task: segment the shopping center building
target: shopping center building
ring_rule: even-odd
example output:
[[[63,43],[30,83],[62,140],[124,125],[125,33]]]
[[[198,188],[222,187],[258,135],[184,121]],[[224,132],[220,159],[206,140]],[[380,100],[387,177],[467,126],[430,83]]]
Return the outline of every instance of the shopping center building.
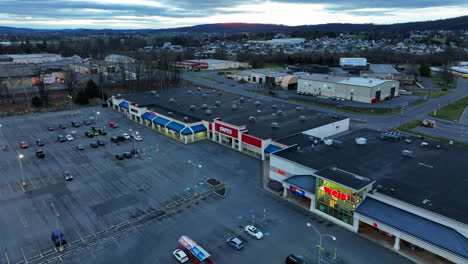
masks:
[[[147,126],[180,142],[185,144],[207,139],[263,160],[272,152],[289,146],[281,143],[281,139],[297,134],[303,134],[321,139],[340,133],[349,129],[349,117],[337,116],[284,102],[276,102],[259,98],[244,97],[237,95],[204,88],[175,88],[175,89],[156,91],[144,93],[131,93],[113,96],[108,101],[109,107],[123,113],[130,119]]]
[[[272,153],[270,157],[269,178],[282,184],[284,198],[347,229],[378,240],[387,242],[395,251],[416,251],[455,263],[468,263],[468,201],[464,193],[468,182],[466,175],[468,164],[462,157],[468,157],[468,151],[465,147],[403,134],[395,131],[389,131],[384,133],[367,129],[348,131],[322,141],[310,136],[299,134],[280,140],[282,144],[291,146]]]

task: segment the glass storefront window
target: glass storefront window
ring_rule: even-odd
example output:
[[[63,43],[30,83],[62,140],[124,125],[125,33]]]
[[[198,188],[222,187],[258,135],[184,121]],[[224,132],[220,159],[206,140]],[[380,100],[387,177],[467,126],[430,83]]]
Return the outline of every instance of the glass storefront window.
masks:
[[[317,188],[316,192],[317,196],[316,204],[316,208],[321,211],[340,220],[341,221],[351,225],[353,224],[353,214],[357,204],[362,201],[365,190],[358,193],[354,191],[342,186],[325,180],[317,177]]]

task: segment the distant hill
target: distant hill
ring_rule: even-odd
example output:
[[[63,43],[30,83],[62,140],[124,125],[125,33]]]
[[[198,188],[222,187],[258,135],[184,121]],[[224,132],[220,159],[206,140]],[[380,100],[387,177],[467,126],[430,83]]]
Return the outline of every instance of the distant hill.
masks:
[[[384,25],[376,24],[342,24],[336,23],[313,25],[290,26],[273,24],[234,23],[226,23],[208,24],[185,27],[162,29],[121,30],[113,29],[103,29],[99,30],[89,29],[75,29],[53,30],[34,29],[7,27],[0,27],[0,33],[42,33],[47,32],[86,33],[90,34],[95,33],[120,32],[176,32],[199,33],[237,33],[246,32],[250,33],[267,32],[319,31],[324,32],[361,32],[384,31],[396,31],[425,30],[464,30],[468,29],[468,15],[454,18],[429,21],[401,23]]]

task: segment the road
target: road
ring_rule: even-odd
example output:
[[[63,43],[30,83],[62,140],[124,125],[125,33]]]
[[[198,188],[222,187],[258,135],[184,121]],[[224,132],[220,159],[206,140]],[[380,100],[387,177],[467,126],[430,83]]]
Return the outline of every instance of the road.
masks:
[[[427,114],[435,110],[461,98],[468,95],[468,80],[461,78],[457,78],[457,88],[453,91],[442,97],[429,99],[426,103],[411,107],[399,113],[382,115],[373,115],[357,114],[341,112],[338,110],[328,109],[310,105],[307,105],[308,108],[337,115],[342,115],[350,117],[352,119],[364,121],[367,123],[354,124],[357,127],[365,127],[375,129],[386,130],[397,127],[401,124],[414,120],[425,119]],[[184,79],[207,86],[233,93],[256,98],[261,98],[265,100],[280,101],[284,102],[284,99],[274,97],[264,96],[241,89],[239,86],[229,85],[216,81],[208,80],[210,74],[214,73],[187,73],[183,75]],[[288,101],[289,103],[299,105],[304,105],[296,102]],[[458,127],[456,123],[453,124],[454,130]],[[428,81],[424,82],[434,85]]]

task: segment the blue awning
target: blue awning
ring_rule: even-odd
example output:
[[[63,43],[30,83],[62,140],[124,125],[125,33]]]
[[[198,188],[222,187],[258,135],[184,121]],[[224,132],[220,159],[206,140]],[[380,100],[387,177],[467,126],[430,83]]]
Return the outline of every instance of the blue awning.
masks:
[[[173,130],[177,132],[179,132],[185,128],[186,127],[180,124],[175,122],[170,122],[172,123],[169,123],[166,127],[169,129]]]
[[[109,97],[108,102],[112,103],[114,101],[112,100],[114,99],[110,98]]]
[[[194,132],[195,133],[196,133],[208,130],[206,128],[203,124],[198,124],[200,125],[191,126],[191,128]]]
[[[164,126],[171,121],[169,121],[169,120],[162,117],[157,117],[157,118],[153,120],[153,122],[162,126]]]
[[[279,150],[281,150],[283,149],[274,145],[270,144],[265,150],[264,152],[267,153],[271,153],[275,152]]]
[[[129,109],[129,107],[128,102],[124,101],[120,103],[119,106],[124,108]]]
[[[368,197],[357,207],[356,212],[363,215],[411,235],[444,249],[445,249],[465,258],[468,258],[468,239],[455,230],[446,226],[440,224],[384,203]]]
[[[189,127],[185,127],[181,132],[182,135],[189,135],[194,133],[190,130],[190,129]]]
[[[141,118],[146,119],[151,121],[152,120],[157,116],[148,112],[147,112],[145,113],[141,116]]]

